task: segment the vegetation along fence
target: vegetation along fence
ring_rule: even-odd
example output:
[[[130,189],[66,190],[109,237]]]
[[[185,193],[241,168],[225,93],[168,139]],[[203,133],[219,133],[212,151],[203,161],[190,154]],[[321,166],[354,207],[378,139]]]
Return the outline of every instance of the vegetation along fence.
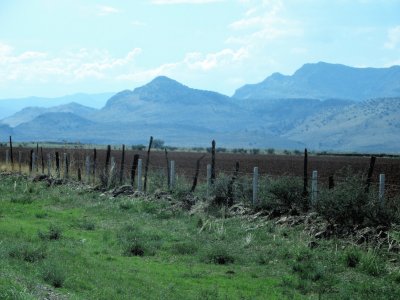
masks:
[[[348,179],[349,172],[360,174],[365,182],[365,191],[373,190],[377,192],[380,201],[398,196],[400,192],[400,160],[396,158],[356,157],[322,156],[310,156],[305,148],[304,155],[283,155],[239,154],[217,153],[215,140],[207,153],[169,152],[152,149],[153,138],[151,138],[147,150],[129,150],[123,145],[119,150],[112,150],[110,145],[105,149],[92,149],[44,148],[37,143],[35,148],[13,147],[11,136],[8,143],[3,143],[0,149],[0,166],[2,171],[11,171],[28,174],[32,176],[43,175],[61,180],[75,180],[109,189],[119,186],[129,185],[140,192],[146,192],[165,189],[173,190],[177,188],[193,193],[200,184],[206,195],[216,194],[219,188],[226,201],[232,202],[234,189],[238,184],[242,184],[243,196],[256,207],[262,202],[263,192],[274,179],[284,177],[288,180],[302,181],[302,197],[307,196],[312,205],[317,202],[320,188],[331,189]],[[220,187],[222,181],[226,182]]]

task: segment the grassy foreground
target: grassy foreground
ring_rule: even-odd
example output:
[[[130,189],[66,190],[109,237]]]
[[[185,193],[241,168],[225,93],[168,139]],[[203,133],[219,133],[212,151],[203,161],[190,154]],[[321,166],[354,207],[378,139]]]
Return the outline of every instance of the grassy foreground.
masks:
[[[190,214],[167,200],[159,200],[148,197],[124,197],[112,198],[107,194],[91,191],[84,186],[68,185],[48,187],[42,183],[33,183],[23,177],[0,175],[0,299],[277,299],[400,299],[400,280],[399,263],[396,257],[384,250],[375,250],[354,246],[343,240],[318,240],[318,247],[309,247],[311,237],[303,231],[302,224],[292,228],[276,225],[275,221],[247,216],[226,218],[197,213]]]

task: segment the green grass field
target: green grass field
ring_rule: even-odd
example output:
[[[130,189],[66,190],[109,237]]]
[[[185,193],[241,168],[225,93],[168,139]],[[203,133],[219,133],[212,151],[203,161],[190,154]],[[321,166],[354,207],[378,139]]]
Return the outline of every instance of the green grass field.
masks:
[[[248,216],[223,218],[223,213],[210,215],[203,213],[190,214],[167,200],[158,200],[151,197],[122,197],[114,198],[79,185],[68,185],[48,187],[42,183],[34,183],[22,177],[5,175],[0,176],[0,299],[277,299],[400,299],[400,276],[398,254],[390,254],[383,249],[376,250],[355,246],[344,240],[335,239],[318,241],[319,246],[313,249],[307,247],[312,238],[303,231],[302,225],[291,227],[276,225],[274,221],[261,217],[252,219]]]

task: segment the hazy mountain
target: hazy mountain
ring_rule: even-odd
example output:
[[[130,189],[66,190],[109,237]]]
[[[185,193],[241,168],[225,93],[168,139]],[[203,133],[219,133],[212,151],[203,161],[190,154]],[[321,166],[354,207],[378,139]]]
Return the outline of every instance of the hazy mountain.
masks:
[[[392,152],[399,152],[400,146],[400,97],[398,98],[377,99],[365,101],[344,107],[337,107],[322,111],[309,117],[297,126],[283,135],[289,139],[303,142],[313,149],[332,149],[346,151],[368,151],[377,152],[381,151]]]
[[[237,89],[234,95],[235,98],[250,99],[284,98],[297,98],[328,99],[332,98],[357,100],[357,101],[381,97],[393,97],[400,96],[400,66],[393,66],[389,68],[355,68],[343,65],[320,62],[315,64],[305,64],[291,76],[286,76],[279,73],[275,73],[268,77],[263,81],[257,84],[249,84]]]
[[[55,112],[51,113],[47,113],[40,115],[28,122],[20,124],[13,129],[14,140],[19,141],[53,141],[71,140],[82,133],[86,134],[91,125],[95,125],[93,122],[69,112]]]
[[[143,126],[150,124],[155,124],[168,121],[168,123],[183,126],[181,127],[194,125],[215,130],[232,129],[232,126],[237,128],[236,124],[241,119],[246,119],[250,117],[249,112],[241,112],[239,105],[233,101],[229,97],[215,92],[193,89],[181,84],[174,80],[162,76],[156,78],[149,83],[132,91],[126,90],[121,92],[110,98],[105,107],[95,114],[93,120],[100,122],[142,122]]]
[[[12,128],[5,124],[0,124],[0,136],[4,138],[1,140],[6,140],[7,137],[13,134]]]
[[[13,127],[23,123],[28,122],[39,116],[47,113],[64,112],[69,112],[79,116],[85,117],[89,116],[94,113],[96,109],[89,107],[73,102],[68,104],[48,108],[40,107],[27,107],[9,117],[6,118],[0,121],[0,123],[7,124]]]
[[[70,103],[75,102],[85,106],[96,108],[100,108],[104,106],[106,102],[114,93],[108,93],[90,94],[78,93],[80,94],[67,95],[67,96],[51,98],[41,97],[13,98],[15,99],[0,99],[0,119],[8,117],[24,108],[29,107],[44,107],[46,108]]]
[[[33,140],[38,141],[79,141],[85,143],[105,143],[146,144],[150,135],[163,140],[170,146],[208,146],[211,140],[216,139],[220,147],[232,147],[294,149],[308,148],[320,150],[386,152],[398,152],[400,148],[400,97],[358,101],[337,99],[338,93],[323,100],[308,98],[246,99],[232,98],[214,92],[194,89],[166,77],[157,77],[146,85],[132,90],[126,90],[116,94],[110,98],[102,109],[94,110],[74,104],[70,110],[63,108],[53,108],[56,112],[46,109],[44,115],[39,111],[31,110],[30,120],[12,128],[2,125],[0,132],[6,138],[11,131],[15,141]],[[387,86],[383,81],[374,85]],[[32,119],[31,116],[41,113]]]

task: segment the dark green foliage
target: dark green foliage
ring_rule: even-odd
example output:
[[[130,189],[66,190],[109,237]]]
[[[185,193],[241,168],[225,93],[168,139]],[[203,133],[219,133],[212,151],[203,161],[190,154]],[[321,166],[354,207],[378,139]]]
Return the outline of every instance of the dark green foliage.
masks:
[[[42,267],[42,277],[45,282],[51,285],[56,288],[58,288],[62,287],[66,278],[66,275],[64,270],[62,266],[59,264],[55,262],[46,262]]]
[[[364,189],[365,180],[359,175],[353,175],[350,170],[346,170],[343,179],[335,185],[333,189],[327,190],[323,190],[319,193],[318,200],[315,204],[315,209],[319,214],[332,223],[338,224],[342,227],[350,227],[355,225],[370,226],[384,225],[390,227],[393,222],[398,222],[399,218],[399,206],[392,201],[386,201],[382,203],[374,192],[366,193]]]
[[[302,196],[303,188],[301,179],[287,176],[280,177],[282,178],[271,180],[268,184],[267,193],[264,199],[261,199],[261,205],[262,207],[270,210],[274,209],[282,212],[283,213],[288,211],[294,208],[302,210],[307,210],[308,206],[308,199]]]
[[[357,249],[355,248],[350,248],[352,249],[347,250],[344,257],[346,266],[352,268],[353,268],[357,267],[360,261],[362,253]]]
[[[15,245],[9,252],[9,256],[12,258],[20,259],[21,260],[32,263],[42,260],[46,257],[47,253],[45,248],[40,246],[33,246],[32,244],[26,243],[22,243]]]
[[[58,226],[54,224],[51,224],[49,227],[48,231],[46,232],[39,231],[38,234],[39,238],[43,240],[57,240],[61,239],[62,235],[62,229]]]
[[[30,193],[28,194],[25,193],[21,194],[14,194],[12,195],[10,200],[12,203],[25,204],[31,204],[33,202],[33,198],[31,194]]]
[[[234,263],[235,259],[233,255],[230,252],[226,245],[220,244],[213,244],[207,249],[203,258],[206,263],[211,263],[215,264],[224,265]]]
[[[172,245],[172,252],[176,254],[183,255],[188,255],[196,253],[198,249],[198,247],[195,242],[183,241],[181,242],[177,242]]]

